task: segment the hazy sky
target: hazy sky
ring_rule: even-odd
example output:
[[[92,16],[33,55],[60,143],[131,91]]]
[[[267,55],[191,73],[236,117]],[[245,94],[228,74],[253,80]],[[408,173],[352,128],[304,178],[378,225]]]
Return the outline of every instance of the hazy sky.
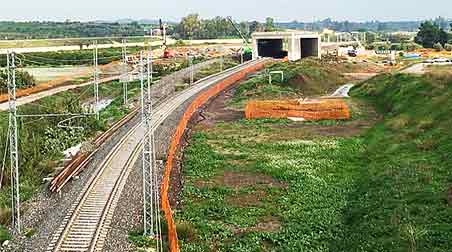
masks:
[[[452,17],[452,0],[371,0],[234,0],[123,0],[1,0],[0,7],[0,20],[63,20],[67,19],[84,21],[95,20],[115,20],[124,18],[143,19],[162,19],[176,21],[181,17],[191,13],[199,13],[202,17],[227,16],[232,16],[237,20],[262,20],[269,15],[280,21],[290,21],[294,20],[309,21],[330,17],[337,20],[351,20],[355,21],[376,20],[409,20],[428,19],[438,16]]]

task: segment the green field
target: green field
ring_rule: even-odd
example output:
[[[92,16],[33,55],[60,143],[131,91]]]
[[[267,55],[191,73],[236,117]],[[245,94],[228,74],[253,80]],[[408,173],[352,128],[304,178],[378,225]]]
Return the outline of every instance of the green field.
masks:
[[[25,40],[0,40],[0,49],[15,48],[22,48],[45,47],[73,46],[81,46],[92,45],[96,40],[98,44],[116,44],[122,42],[122,38],[118,37],[112,37],[110,38],[106,37],[104,38],[100,37],[98,38],[78,38],[56,39],[47,39]],[[128,43],[133,43],[144,42],[145,38],[142,36],[138,37],[128,37],[127,40]],[[147,42],[150,39],[146,39]]]
[[[452,132],[450,128],[452,101],[452,77],[414,76],[398,74],[377,77],[354,89],[349,103],[352,109],[352,119],[345,122],[328,121],[302,124],[281,120],[242,120],[219,122],[212,126],[195,128],[195,132],[185,153],[184,167],[184,186],[181,198],[181,207],[175,212],[183,251],[410,251],[452,251],[452,245],[452,169]],[[240,86],[233,99],[245,99],[240,89],[252,83],[253,79]],[[299,90],[282,83],[275,89],[289,89],[291,94]],[[258,93],[249,94],[256,83],[247,87],[248,99],[259,97]],[[231,103],[237,107],[242,105]]]

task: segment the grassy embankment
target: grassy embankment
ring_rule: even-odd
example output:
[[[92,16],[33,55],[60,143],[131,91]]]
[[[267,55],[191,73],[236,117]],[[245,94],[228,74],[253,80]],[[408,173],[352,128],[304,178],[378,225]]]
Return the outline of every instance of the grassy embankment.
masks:
[[[176,213],[183,251],[448,251],[452,249],[452,230],[449,225],[452,219],[451,153],[452,149],[451,112],[452,78],[418,77],[403,75],[385,75],[371,80],[355,89],[350,103],[352,107],[352,120],[345,122],[322,122],[301,124],[282,120],[268,120],[223,122],[209,128],[197,128],[185,155],[182,206]],[[258,77],[241,84],[230,106],[240,107],[249,98],[293,96],[305,87],[294,88],[286,83],[267,86]],[[295,71],[293,65],[286,68]],[[318,73],[325,71],[316,67]]]

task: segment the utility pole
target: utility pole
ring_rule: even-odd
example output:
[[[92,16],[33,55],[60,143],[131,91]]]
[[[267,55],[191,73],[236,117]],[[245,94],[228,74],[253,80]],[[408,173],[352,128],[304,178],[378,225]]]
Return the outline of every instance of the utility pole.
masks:
[[[98,45],[96,40],[94,43],[93,58],[94,56],[94,77],[94,94],[95,100],[94,111],[96,115],[96,119],[99,120],[99,79],[98,60]]]
[[[158,177],[158,171],[156,163],[155,144],[155,139],[151,121],[153,112],[153,108],[151,92],[151,88],[153,80],[152,67],[152,53],[150,48],[146,55],[146,65],[145,67],[143,51],[140,54],[140,69],[141,91],[141,105],[142,121],[145,132],[143,143],[142,162],[143,184],[143,211],[144,235],[152,237],[156,240],[156,251],[159,252],[163,251],[163,247],[161,239],[161,229],[159,196]],[[146,72],[146,83],[145,80],[145,70]]]
[[[17,234],[21,233],[20,210],[20,202],[19,183],[18,140],[17,115],[16,98],[16,79],[15,52],[8,52],[7,57],[7,72],[9,107],[9,136],[11,181],[12,223],[13,231]]]
[[[123,47],[122,48],[122,54],[123,62],[122,72],[121,76],[122,76],[121,80],[123,83],[123,99],[124,105],[127,105],[128,103],[128,77],[129,79],[128,71],[127,52],[127,48],[126,39],[123,39],[122,42]]]
[[[70,113],[62,114],[36,114],[32,115],[21,114],[17,114],[16,92],[16,73],[15,52],[7,52],[7,83],[8,91],[9,113],[8,131],[10,158],[11,182],[11,209],[12,221],[11,225],[14,233],[20,234],[21,230],[20,196],[19,169],[18,129],[17,118],[24,117],[30,118],[31,117],[53,117],[68,116],[79,117],[93,114],[74,114]],[[94,78],[96,102],[96,111],[98,107],[98,87],[97,54],[97,44],[96,46],[94,56],[94,66],[95,64]],[[97,110],[97,118],[99,114]]]

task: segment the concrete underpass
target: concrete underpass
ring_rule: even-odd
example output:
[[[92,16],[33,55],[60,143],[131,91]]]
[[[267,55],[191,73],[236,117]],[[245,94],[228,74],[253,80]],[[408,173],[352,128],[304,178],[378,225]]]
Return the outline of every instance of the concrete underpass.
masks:
[[[321,57],[321,40],[319,35],[315,34],[311,34],[291,32],[262,32],[252,34],[253,44],[253,59],[256,59],[260,57],[269,57],[279,59],[287,57],[291,61],[295,61],[307,57]]]

